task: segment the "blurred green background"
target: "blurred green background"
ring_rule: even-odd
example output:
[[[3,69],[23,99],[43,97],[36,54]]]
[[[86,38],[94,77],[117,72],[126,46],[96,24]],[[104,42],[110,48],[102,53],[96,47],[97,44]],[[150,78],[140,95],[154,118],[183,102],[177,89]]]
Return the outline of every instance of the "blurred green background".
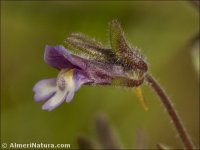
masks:
[[[130,148],[138,146],[137,139],[138,132],[142,133],[144,137],[144,148],[155,148],[157,143],[162,143],[173,148],[180,148],[181,144],[158,98],[146,84],[142,86],[144,94],[148,103],[149,111],[145,112],[132,90],[123,89],[112,87],[97,87],[83,86],[75,95],[73,101],[69,104],[64,103],[52,112],[48,112],[41,109],[42,103],[38,103],[34,102],[32,88],[37,81],[45,78],[57,76],[57,70],[48,66],[43,60],[44,48],[46,44],[55,45],[62,44],[64,40],[69,32],[82,32],[96,38],[96,39],[108,44],[108,23],[111,19],[116,18],[120,21],[125,31],[127,38],[133,46],[137,46],[147,58],[151,73],[157,78],[171,98],[181,117],[196,146],[199,147],[199,75],[193,64],[190,49],[186,46],[189,40],[199,32],[199,14],[197,10],[191,3],[186,1],[152,2],[148,1],[118,2],[112,1],[108,2],[50,1],[43,2],[37,1],[11,2],[1,1],[1,142],[5,142],[28,143],[32,142],[55,143],[70,143],[72,148],[78,148],[75,140],[77,135],[84,134],[95,141],[94,118],[97,113],[102,112],[107,115],[112,125],[115,129],[124,147]]]

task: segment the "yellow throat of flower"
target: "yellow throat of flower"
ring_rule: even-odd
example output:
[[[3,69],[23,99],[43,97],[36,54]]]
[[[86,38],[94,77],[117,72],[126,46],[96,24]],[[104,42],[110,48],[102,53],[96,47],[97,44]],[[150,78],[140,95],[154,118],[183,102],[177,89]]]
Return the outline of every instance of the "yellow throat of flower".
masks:
[[[58,75],[57,80],[57,86],[61,89],[59,90],[64,90],[66,87],[67,86],[68,91],[74,90],[75,86],[75,83],[73,78],[74,70],[75,69],[62,69]]]

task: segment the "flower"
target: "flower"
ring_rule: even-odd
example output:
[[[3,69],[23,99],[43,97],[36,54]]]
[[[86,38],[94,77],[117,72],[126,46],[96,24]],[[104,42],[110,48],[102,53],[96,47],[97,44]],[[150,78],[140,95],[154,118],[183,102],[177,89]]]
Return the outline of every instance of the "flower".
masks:
[[[84,72],[77,68],[77,67],[73,66],[72,62],[70,61],[72,57],[71,56],[66,50],[63,46],[59,46],[53,47],[47,45],[45,49],[45,53],[44,58],[46,63],[56,68],[61,70],[56,78],[45,79],[40,81],[34,86],[33,90],[35,93],[34,99],[37,101],[45,101],[46,99],[50,99],[41,107],[50,111],[57,107],[58,106],[65,100],[69,103],[72,99],[74,95],[75,92],[79,89],[82,84],[91,82],[91,81]]]
[[[104,48],[101,44],[90,38],[82,34],[72,33],[65,41],[67,45],[68,49],[61,45],[53,47],[48,45],[45,48],[44,59],[47,64],[61,71],[56,78],[45,79],[38,82],[33,88],[33,90],[35,93],[34,99],[37,101],[43,101],[47,100],[42,107],[42,109],[51,111],[52,110],[59,106],[65,99],[68,104],[73,98],[74,94],[83,84],[88,85],[110,85],[128,87],[136,87],[142,84],[144,79],[144,74],[147,70],[147,66],[142,57],[140,53],[135,49],[129,48],[125,41],[121,28],[118,22],[112,20],[111,25],[111,48]],[[80,53],[74,53],[74,51],[78,52]],[[68,51],[69,48],[71,52]]]

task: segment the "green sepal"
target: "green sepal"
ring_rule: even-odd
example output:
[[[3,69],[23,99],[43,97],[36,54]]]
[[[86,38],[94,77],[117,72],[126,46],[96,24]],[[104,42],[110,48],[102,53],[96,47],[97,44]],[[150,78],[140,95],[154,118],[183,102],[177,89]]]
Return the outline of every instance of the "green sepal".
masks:
[[[65,42],[66,48],[67,48],[73,53],[78,55],[85,56],[90,59],[93,59],[102,61],[106,61],[112,59],[114,56],[113,52],[109,49],[104,47],[101,43],[96,41],[96,40],[85,35],[80,33],[72,33],[66,38]]]
[[[120,54],[126,51],[129,51],[130,49],[128,45],[124,36],[124,33],[119,22],[116,20],[112,20],[110,24],[110,39],[112,50],[117,53],[121,53]]]

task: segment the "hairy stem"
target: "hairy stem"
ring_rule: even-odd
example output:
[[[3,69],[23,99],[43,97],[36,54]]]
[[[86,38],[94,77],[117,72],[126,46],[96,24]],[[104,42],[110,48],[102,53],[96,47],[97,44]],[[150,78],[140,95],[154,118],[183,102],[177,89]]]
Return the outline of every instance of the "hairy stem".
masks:
[[[185,147],[185,149],[191,150],[195,149],[195,148],[192,142],[190,137],[186,131],[181,120],[176,111],[171,101],[166,94],[159,84],[151,75],[147,74],[146,73],[145,79],[156,93],[160,98],[160,99],[167,111],[177,131],[179,136],[183,143]]]

